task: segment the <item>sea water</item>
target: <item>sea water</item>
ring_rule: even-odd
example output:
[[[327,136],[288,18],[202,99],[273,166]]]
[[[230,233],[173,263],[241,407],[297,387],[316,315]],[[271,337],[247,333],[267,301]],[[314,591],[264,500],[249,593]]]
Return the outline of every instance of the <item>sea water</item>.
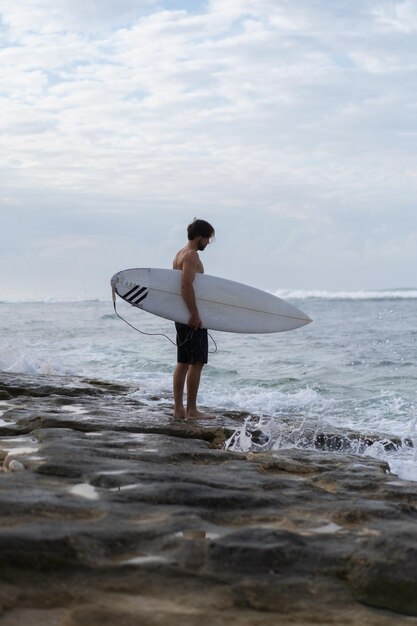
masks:
[[[417,480],[417,427],[417,289],[357,293],[299,292],[277,293],[303,310],[314,320],[312,324],[290,332],[262,335],[243,335],[211,331],[210,351],[209,364],[204,368],[199,396],[200,404],[218,415],[229,410],[245,414],[228,446],[238,450],[260,450],[287,447],[308,447],[312,445],[311,432],[349,431],[373,437],[375,444],[364,447],[353,444],[351,449],[340,453],[354,452],[386,459],[393,472],[404,479]],[[152,405],[165,404],[171,401],[172,372],[176,361],[176,349],[165,336],[140,334],[124,323],[115,315],[110,297],[108,301],[28,302],[0,302],[0,371],[87,377],[129,383],[138,390],[134,393]],[[175,340],[173,323],[148,314],[118,300],[117,311],[137,328],[147,333],[162,333]],[[256,430],[264,434],[259,440],[250,435]],[[394,447],[383,445],[390,439],[396,442]]]

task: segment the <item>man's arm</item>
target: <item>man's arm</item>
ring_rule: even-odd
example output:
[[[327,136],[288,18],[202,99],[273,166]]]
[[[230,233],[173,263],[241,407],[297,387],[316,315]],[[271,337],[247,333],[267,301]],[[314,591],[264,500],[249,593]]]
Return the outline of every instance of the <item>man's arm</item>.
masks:
[[[190,312],[190,316],[188,324],[190,327],[195,329],[202,327],[202,323],[197,306],[193,284],[197,270],[199,258],[197,252],[190,251],[183,260],[182,269],[182,282],[181,280],[182,295],[187,306]]]

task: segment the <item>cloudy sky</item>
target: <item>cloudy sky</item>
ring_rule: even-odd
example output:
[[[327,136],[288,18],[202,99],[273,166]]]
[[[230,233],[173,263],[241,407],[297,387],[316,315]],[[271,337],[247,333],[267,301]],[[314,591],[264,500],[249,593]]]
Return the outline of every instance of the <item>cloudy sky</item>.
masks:
[[[413,0],[56,0],[0,0],[0,176],[0,252],[2,275],[0,298],[106,297],[111,275],[121,268],[140,266],[169,267],[174,253],[185,241],[185,226],[196,216],[209,220],[216,227],[216,242],[203,253],[207,272],[268,289],[376,289],[417,286],[417,3]]]

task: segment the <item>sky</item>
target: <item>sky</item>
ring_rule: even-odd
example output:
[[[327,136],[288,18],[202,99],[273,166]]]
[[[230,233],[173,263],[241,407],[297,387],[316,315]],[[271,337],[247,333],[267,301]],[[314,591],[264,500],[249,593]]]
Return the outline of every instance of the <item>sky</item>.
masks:
[[[53,0],[0,0],[0,229],[1,299],[90,298],[110,296],[109,280],[114,273],[128,267],[170,267],[175,252],[186,243],[186,226],[195,216],[210,221],[216,229],[216,241],[201,254],[207,272],[270,290],[359,290],[417,286],[417,2],[411,0]]]

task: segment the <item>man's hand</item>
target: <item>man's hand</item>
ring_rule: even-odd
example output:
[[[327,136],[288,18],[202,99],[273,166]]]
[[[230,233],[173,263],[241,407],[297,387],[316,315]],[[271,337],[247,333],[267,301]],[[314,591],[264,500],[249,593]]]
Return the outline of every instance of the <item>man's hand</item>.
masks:
[[[197,329],[202,327],[202,322],[198,313],[199,312],[196,312],[191,315],[189,319],[188,324],[193,330],[197,330]]]

